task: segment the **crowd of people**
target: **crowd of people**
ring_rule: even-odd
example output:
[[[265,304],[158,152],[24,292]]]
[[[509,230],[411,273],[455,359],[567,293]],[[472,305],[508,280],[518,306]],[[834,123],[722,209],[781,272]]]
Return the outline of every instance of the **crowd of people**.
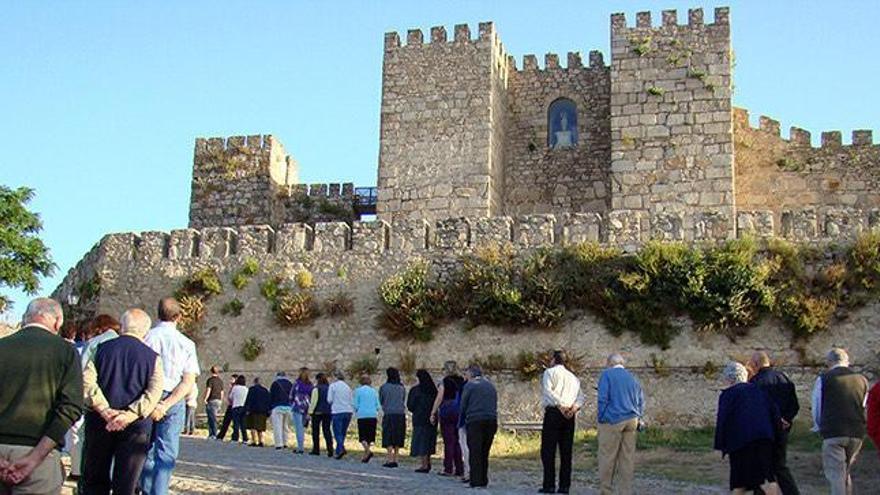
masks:
[[[458,477],[473,488],[486,487],[489,482],[489,455],[498,427],[498,393],[477,364],[460,371],[455,360],[444,363],[442,379],[436,380],[427,369],[416,370],[417,382],[407,390],[396,367],[385,369],[385,382],[376,390],[369,375],[356,376],[358,386],[352,390],[341,370],[312,375],[308,368],[300,368],[294,382],[279,370],[268,389],[255,377],[233,374],[227,385],[216,366],[211,368],[201,398],[195,381],[200,372],[195,344],[176,328],[182,311],[175,298],[163,298],[158,305],[156,326],[142,309],[129,309],[118,320],[106,315],[97,316],[77,337],[62,334],[63,316],[59,303],[42,297],[29,303],[20,330],[0,341],[0,493],[58,493],[65,478],[59,454],[63,447],[71,456],[71,474],[82,494],[167,494],[178,454],[181,434],[194,433],[197,407],[205,405],[209,439],[223,441],[231,427],[230,441],[263,448],[267,423],[271,423],[274,449],[288,449],[288,432],[295,435],[294,455],[305,455],[307,430],[311,428],[311,455],[326,455],[340,461],[348,454],[344,441],[354,418],[364,463],[370,463],[380,427],[385,469],[399,468],[400,453],[407,441],[407,412],[411,422],[409,454],[418,461],[417,473],[431,473],[439,435],[443,443],[441,476]],[[786,461],[788,436],[800,408],[794,384],[783,372],[773,367],[769,355],[759,351],[745,365],[731,361],[721,373],[726,385],[718,400],[714,447],[729,459],[732,493],[798,494],[798,488]],[[852,493],[851,471],[866,435],[880,443],[880,384],[869,390],[867,379],[852,369],[846,351],[836,348],[827,353],[828,369],[817,378],[811,397],[813,428],[822,438],[822,465],[833,495]],[[637,432],[644,427],[645,393],[619,353],[609,355],[597,385],[598,467],[601,494],[632,494]],[[543,418],[541,433],[542,493],[569,493],[572,481],[572,461],[576,419],[586,400],[577,375],[568,369],[565,352],[555,351],[541,379]]]

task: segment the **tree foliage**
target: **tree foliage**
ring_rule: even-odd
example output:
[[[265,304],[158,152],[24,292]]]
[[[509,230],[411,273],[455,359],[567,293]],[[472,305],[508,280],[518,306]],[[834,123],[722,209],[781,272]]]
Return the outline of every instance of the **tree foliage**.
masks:
[[[30,294],[36,293],[40,288],[39,277],[52,275],[55,268],[47,247],[38,236],[43,227],[39,215],[28,210],[27,204],[33,197],[34,191],[26,186],[15,189],[0,185],[0,287],[19,288]],[[0,294],[0,313],[8,308],[11,300]]]

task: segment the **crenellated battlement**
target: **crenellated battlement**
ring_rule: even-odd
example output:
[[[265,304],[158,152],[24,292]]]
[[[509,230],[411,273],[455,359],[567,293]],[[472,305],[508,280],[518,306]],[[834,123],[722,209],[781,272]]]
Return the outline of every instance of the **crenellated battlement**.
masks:
[[[472,37],[470,28],[468,24],[458,24],[454,26],[453,37],[449,37],[445,26],[435,26],[430,28],[429,35],[426,42],[424,32],[419,28],[407,30],[405,39],[397,32],[386,32],[384,38],[384,46],[386,51],[404,48],[411,48],[435,45],[434,46],[492,41],[497,40],[493,22],[482,22],[478,24],[477,37]]]
[[[234,152],[238,152],[246,150],[269,150],[275,143],[271,134],[264,135],[259,135],[238,136],[220,137],[198,137],[195,141],[195,152],[196,154],[220,151]]]
[[[626,15],[622,13],[612,14],[610,20],[612,35],[630,30],[661,29],[688,27],[689,28],[701,28],[707,26],[729,26],[729,7],[716,7],[714,11],[714,22],[709,24],[704,23],[704,13],[702,8],[688,9],[687,24],[679,24],[677,10],[662,10],[661,15],[661,21],[659,25],[652,24],[652,13],[648,11],[637,12],[635,16],[635,24],[628,26]]]
[[[757,128],[750,123],[749,110],[734,107],[733,112],[736,129],[740,131],[751,131],[760,132],[768,136],[778,138],[793,147],[806,148],[830,148],[876,146],[873,140],[873,131],[868,129],[851,130],[850,143],[844,144],[842,138],[843,134],[840,130],[822,131],[819,146],[813,146],[811,132],[795,126],[790,127],[788,139],[782,136],[780,122],[768,116],[760,115]]]
[[[603,53],[597,50],[593,50],[589,52],[586,67],[580,52],[568,52],[565,65],[561,65],[559,55],[554,53],[548,53],[544,55],[544,64],[542,69],[539,65],[538,58],[533,54],[528,54],[523,56],[523,62],[522,69],[517,69],[515,58],[509,57],[508,65],[513,70],[520,72],[529,72],[581,70],[587,68],[591,70],[602,70],[606,68]]]

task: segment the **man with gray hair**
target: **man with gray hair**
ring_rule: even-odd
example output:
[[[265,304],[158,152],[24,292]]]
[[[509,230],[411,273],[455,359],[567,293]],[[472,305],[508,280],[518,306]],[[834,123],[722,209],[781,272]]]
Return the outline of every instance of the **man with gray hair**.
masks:
[[[151,320],[145,312],[139,309],[131,309],[122,314],[120,336],[98,345],[93,361],[89,361],[84,372],[85,400],[88,410],[85,423],[86,441],[82,487],[83,493],[134,493],[149,449],[152,420],[150,416],[161,396],[164,381],[162,364],[158,354],[143,343],[142,339],[150,328]]]
[[[0,436],[0,493],[58,493],[64,480],[61,467],[59,450],[64,444],[65,434],[81,416],[83,397],[82,370],[77,350],[58,335],[64,321],[61,305],[52,299],[38,297],[29,304],[25,313],[21,330],[0,340]]]
[[[619,353],[612,353],[607,359],[607,367],[600,375],[598,387],[597,413],[598,417],[598,452],[600,487],[600,494],[611,494],[615,484],[619,493],[624,495],[633,493],[634,461],[637,431],[640,419],[644,413],[644,394],[639,382],[624,366],[625,360]]]
[[[863,439],[866,433],[866,415],[865,410],[868,387],[867,379],[850,368],[849,356],[845,350],[840,348],[832,348],[826,356],[827,370],[817,378],[812,393],[812,415],[814,424],[813,431],[819,432],[823,438],[822,455],[824,475],[830,484],[832,495],[843,495],[852,493],[851,468],[862,446]]]

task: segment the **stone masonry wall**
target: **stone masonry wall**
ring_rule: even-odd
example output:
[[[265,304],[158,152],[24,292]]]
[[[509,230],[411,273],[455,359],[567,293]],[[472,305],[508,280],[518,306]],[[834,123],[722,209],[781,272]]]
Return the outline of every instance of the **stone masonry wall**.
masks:
[[[214,364],[270,379],[276,369],[291,371],[303,365],[323,370],[334,364],[342,368],[380,348],[380,366],[397,365],[403,352],[415,353],[418,365],[437,370],[447,358],[463,363],[498,352],[511,359],[520,351],[564,347],[585,356],[584,389],[590,399],[584,421],[592,421],[595,404],[593,386],[605,355],[622,350],[646,387],[650,422],[678,426],[704,424],[713,422],[719,384],[716,376],[703,376],[706,362],[719,366],[731,358],[744,359],[753,348],[769,349],[793,374],[806,406],[808,390],[817,370],[810,368],[832,344],[849,347],[855,363],[872,369],[878,367],[880,305],[860,309],[834,329],[813,338],[802,352],[792,348],[789,335],[770,319],[733,344],[722,336],[697,334],[686,326],[667,352],[642,344],[630,333],[615,338],[589,314],[577,316],[555,331],[519,330],[482,326],[467,330],[461,322],[452,322],[437,330],[431,343],[391,341],[374,323],[381,307],[375,291],[382,280],[416,260],[427,260],[436,271],[455,263],[455,255],[488,243],[508,242],[520,249],[599,238],[601,220],[587,213],[556,218],[552,214],[514,219],[507,217],[441,220],[431,224],[419,221],[353,223],[286,224],[275,229],[265,225],[106,235],[87,256],[88,261],[70,273],[53,295],[61,301],[78,290],[78,281],[97,273],[102,283],[93,310],[117,315],[129,307],[142,307],[153,315],[156,300],[173,292],[185,277],[203,267],[214,267],[221,276],[225,292],[209,300],[199,352],[202,369]],[[268,302],[258,293],[262,281],[279,274],[290,280],[302,269],[314,274],[314,293],[319,301],[341,291],[354,299],[354,313],[344,318],[321,317],[306,326],[284,329],[274,322]],[[538,384],[518,382],[509,371],[492,377],[498,381],[504,419],[533,420],[540,416]],[[248,286],[237,292],[230,283],[231,275],[249,258],[256,258],[261,269]],[[247,362],[238,354],[243,341],[251,336],[263,340],[266,349],[256,361]],[[221,315],[220,308],[235,297],[245,304],[239,317]]]
[[[777,225],[784,225],[787,230],[807,230],[801,233],[789,232],[793,235],[837,237],[843,232],[856,232],[877,223],[880,210],[880,146],[874,144],[871,130],[857,130],[852,132],[852,144],[843,145],[840,131],[822,132],[821,147],[812,147],[810,132],[792,126],[788,140],[781,138],[779,122],[764,116],[760,116],[758,129],[751,127],[747,110],[734,109],[734,133],[736,153],[736,204],[741,216],[761,217]]]
[[[730,97],[731,93],[730,34],[727,8],[716,8],[714,23],[704,25],[702,9],[690,9],[686,26],[678,24],[676,11],[663,11],[662,26],[652,27],[651,12],[638,12],[635,27],[628,27],[623,14],[612,14],[611,115],[612,149],[611,161],[612,208],[641,211],[646,217],[655,217],[654,225],[659,226],[666,237],[701,240],[732,237],[734,233],[733,151]],[[677,225],[675,214],[687,211],[694,224]]]
[[[449,41],[444,27],[431,28],[430,40],[423,40],[422,30],[409,30],[404,46],[396,33],[387,33],[385,39],[378,181],[379,193],[377,212],[380,219],[417,218],[435,219],[450,216],[488,216],[499,213],[493,210],[493,177],[500,177],[495,169],[504,165],[492,161],[500,158],[500,149],[493,149],[493,98],[500,95],[493,89],[496,59],[499,53],[497,36],[491,23],[481,23],[478,38],[473,40],[467,25],[456,25],[453,39]]]
[[[214,226],[242,225],[258,223],[278,223],[279,211],[275,199],[285,186],[296,182],[297,172],[296,162],[285,153],[283,145],[271,136],[234,136],[227,138],[198,138],[195,143],[189,226],[195,228]]]
[[[589,66],[584,66],[579,53],[568,53],[566,67],[561,67],[557,54],[546,54],[544,69],[539,69],[535,55],[525,55],[522,70],[516,70],[515,62],[511,57],[510,109],[510,122],[506,145],[508,152],[505,170],[505,213],[511,215],[542,213],[585,212],[606,212],[610,205],[609,167],[610,161],[610,75],[599,51],[590,52]],[[548,108],[553,101],[564,96],[577,104],[579,142],[576,148],[553,150],[548,147]]]

